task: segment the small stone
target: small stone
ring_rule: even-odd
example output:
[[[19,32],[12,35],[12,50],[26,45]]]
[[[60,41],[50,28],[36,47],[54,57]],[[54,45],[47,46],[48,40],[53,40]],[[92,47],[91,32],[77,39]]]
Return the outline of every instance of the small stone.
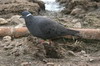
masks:
[[[72,23],[75,23],[79,21],[79,19],[74,19],[73,18]]]
[[[94,59],[90,58],[92,59],[89,59],[90,62],[94,61]]]
[[[41,10],[45,10],[45,3],[43,1],[39,0],[34,0],[32,1],[36,3],[40,6]]]
[[[0,19],[0,25],[3,25],[8,23],[5,19],[1,18]]]
[[[27,62],[23,62],[22,64],[21,62],[21,66],[31,66],[31,63]]]
[[[87,53],[83,50],[82,49],[81,54],[85,54]]]
[[[3,39],[4,43],[5,42],[11,41],[12,38],[9,36],[4,36]]]
[[[48,65],[46,66],[54,66],[54,63],[50,62],[46,64]]]
[[[85,56],[80,56],[81,59],[85,58],[83,57]]]
[[[68,54],[71,56],[76,56],[74,52],[72,51],[68,51]]]
[[[47,60],[45,59],[41,60],[45,63],[47,63]]]
[[[88,22],[84,21],[84,25],[88,25]]]

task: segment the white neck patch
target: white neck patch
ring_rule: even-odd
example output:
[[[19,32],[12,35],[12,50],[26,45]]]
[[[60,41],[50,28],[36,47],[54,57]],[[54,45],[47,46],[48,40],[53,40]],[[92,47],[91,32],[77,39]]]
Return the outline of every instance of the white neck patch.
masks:
[[[30,14],[26,15],[26,17],[30,16],[32,14],[28,13]]]

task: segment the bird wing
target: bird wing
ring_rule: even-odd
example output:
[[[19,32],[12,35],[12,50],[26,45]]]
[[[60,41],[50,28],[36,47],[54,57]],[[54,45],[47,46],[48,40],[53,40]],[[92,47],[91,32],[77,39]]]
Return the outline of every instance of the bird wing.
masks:
[[[51,20],[46,20],[44,21],[43,21],[39,23],[39,27],[44,37],[44,38],[48,39],[51,38],[56,38],[60,36],[69,35],[75,35],[73,34],[78,33],[78,31],[70,30],[72,29],[67,29],[63,26],[62,25]]]

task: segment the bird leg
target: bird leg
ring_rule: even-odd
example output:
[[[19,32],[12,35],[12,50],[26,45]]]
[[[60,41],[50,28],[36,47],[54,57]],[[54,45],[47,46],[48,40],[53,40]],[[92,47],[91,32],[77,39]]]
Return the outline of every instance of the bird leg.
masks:
[[[38,41],[40,44],[46,44],[44,43],[48,44],[52,44],[52,41],[50,40],[42,40],[42,39]]]

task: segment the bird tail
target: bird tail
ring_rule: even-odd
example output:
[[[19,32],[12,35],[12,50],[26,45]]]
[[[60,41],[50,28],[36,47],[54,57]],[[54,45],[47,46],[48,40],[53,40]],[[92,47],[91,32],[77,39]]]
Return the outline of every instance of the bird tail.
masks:
[[[76,30],[68,29],[67,28],[67,32],[66,36],[63,37],[68,38],[70,38],[74,36],[76,37],[80,37],[80,32]]]

